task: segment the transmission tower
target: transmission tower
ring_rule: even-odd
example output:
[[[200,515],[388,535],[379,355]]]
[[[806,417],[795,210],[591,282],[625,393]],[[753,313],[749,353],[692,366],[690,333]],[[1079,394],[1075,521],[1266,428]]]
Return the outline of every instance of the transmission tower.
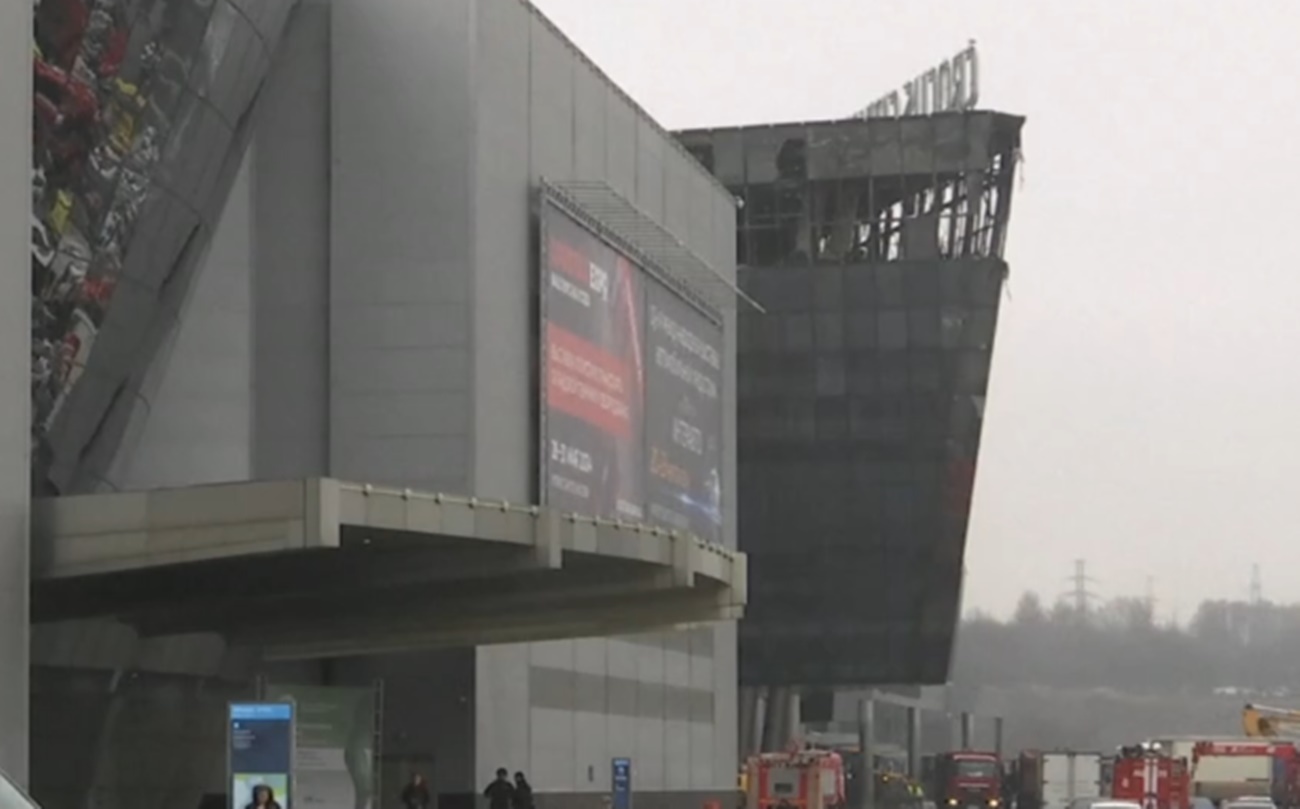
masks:
[[[1257,563],[1252,565],[1249,589],[1249,602],[1252,606],[1256,607],[1260,606],[1263,601],[1263,597],[1262,580],[1260,567]]]
[[[1086,565],[1086,560],[1077,558],[1074,562],[1074,574],[1068,579],[1071,584],[1071,589],[1068,596],[1073,606],[1077,618],[1081,621],[1085,621],[1090,613],[1092,604],[1098,597],[1095,592],[1090,589],[1090,585],[1095,583],[1094,579],[1087,574]]]

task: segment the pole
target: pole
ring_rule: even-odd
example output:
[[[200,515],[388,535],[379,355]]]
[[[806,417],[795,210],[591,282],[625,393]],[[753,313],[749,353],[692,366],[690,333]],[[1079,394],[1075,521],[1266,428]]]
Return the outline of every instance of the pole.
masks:
[[[786,709],[787,743],[803,740],[803,732],[801,691],[797,688],[790,688],[787,694],[786,701]]]
[[[32,60],[33,3],[26,0],[0,2],[0,278],[0,442],[0,768],[22,787],[28,785],[29,767],[30,675],[30,504],[31,391],[28,383],[18,381],[29,377],[31,365],[31,273],[25,269],[30,263],[32,200]]]
[[[914,780],[919,780],[920,776],[921,736],[921,710],[914,706],[906,709],[907,713],[907,775]]]
[[[757,710],[759,706],[758,687],[748,686],[740,689],[739,706],[738,739],[738,747],[739,757],[741,761],[754,753],[761,744],[761,740],[755,741],[756,731],[760,731],[762,722],[757,716]]]
[[[974,715],[969,712],[962,712],[960,716],[960,737],[962,750],[969,750],[973,749],[974,735]]]
[[[861,803],[860,809],[875,809],[875,774],[874,770],[875,748],[875,728],[874,701],[868,696],[858,702],[858,724],[859,746],[861,758],[861,776],[862,782],[860,791]]]
[[[995,751],[999,759],[1002,760],[1004,745],[1004,718],[1000,716],[994,718],[994,737]]]

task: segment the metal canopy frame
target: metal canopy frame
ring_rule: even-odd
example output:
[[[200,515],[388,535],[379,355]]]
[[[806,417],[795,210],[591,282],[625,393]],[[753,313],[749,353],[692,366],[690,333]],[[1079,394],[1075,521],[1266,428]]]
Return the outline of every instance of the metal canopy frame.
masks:
[[[540,183],[543,200],[552,202],[644,266],[652,275],[691,302],[712,320],[721,325],[723,312],[735,309],[737,299],[761,313],[766,310],[709,262],[689,248],[646,213],[606,183],[599,181],[554,181],[543,178]]]

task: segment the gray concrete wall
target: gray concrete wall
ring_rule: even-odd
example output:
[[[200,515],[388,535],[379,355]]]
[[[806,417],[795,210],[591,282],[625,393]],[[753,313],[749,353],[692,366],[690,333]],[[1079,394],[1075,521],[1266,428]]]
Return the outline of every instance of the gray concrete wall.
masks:
[[[533,192],[538,180],[603,180],[710,262],[734,272],[734,208],[730,199],[686,153],[541,15],[523,1],[475,2],[474,52],[468,63],[476,105],[474,201],[474,485],[478,494],[536,500],[536,250],[532,234]],[[731,788],[735,774],[735,628],[709,628],[700,632],[659,634],[629,639],[589,639],[478,649],[477,777],[483,783],[498,766],[526,770],[540,792],[595,794],[608,791],[611,757],[631,756],[638,790],[690,793]],[[734,401],[734,363],[727,376],[726,401]],[[734,420],[729,413],[725,440],[734,449]],[[728,453],[727,480],[735,481],[734,450]],[[728,515],[734,515],[734,489],[727,490]],[[734,330],[728,329],[728,356],[734,356]]]
[[[330,472],[335,476],[460,493],[471,489],[470,357],[467,320],[472,297],[471,197],[473,118],[466,63],[472,38],[467,0],[426,3],[407,0],[334,0],[331,41],[330,382]]]
[[[408,654],[344,660],[332,664],[330,685],[366,686],[382,680],[384,705],[382,757],[385,765],[382,806],[392,805],[411,771],[423,772],[439,793],[473,793],[482,787],[474,781],[474,657],[471,649],[450,649]]]
[[[253,696],[249,655],[229,651],[220,638],[206,634],[165,639],[142,639],[125,626],[105,621],[42,625],[32,635],[32,793],[45,809],[122,809],[143,804],[195,807],[203,794],[224,790],[225,701]]]
[[[249,479],[252,468],[253,333],[251,327],[251,287],[254,213],[252,171],[252,150],[248,151],[214,232],[210,249],[197,273],[177,325],[157,356],[141,390],[140,429],[136,436],[128,434],[107,479],[118,489],[138,489]]]
[[[259,271],[253,274],[254,318],[252,328],[254,347],[253,477],[263,479],[306,477],[325,473],[329,467],[329,308],[330,186],[330,0],[302,0],[276,56],[254,143],[255,263]]]
[[[0,186],[0,378],[7,382],[0,386],[0,768],[25,783],[28,769],[29,502],[30,390],[25,381],[30,377],[30,305],[31,131],[32,80],[31,57],[32,3],[26,2],[0,4],[0,111]]]

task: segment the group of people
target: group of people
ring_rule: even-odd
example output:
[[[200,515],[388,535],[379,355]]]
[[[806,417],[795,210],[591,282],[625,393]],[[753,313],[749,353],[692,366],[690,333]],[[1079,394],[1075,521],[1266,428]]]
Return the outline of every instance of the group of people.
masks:
[[[515,772],[513,782],[510,780],[508,772],[505,768],[497,768],[496,777],[485,789],[483,794],[488,800],[490,809],[535,809],[532,787],[522,772]]]
[[[516,772],[512,781],[506,768],[498,768],[495,779],[484,790],[483,795],[488,801],[489,809],[535,809],[532,788],[523,772]],[[401,792],[401,803],[405,809],[431,809],[431,791],[423,775],[416,773]]]

